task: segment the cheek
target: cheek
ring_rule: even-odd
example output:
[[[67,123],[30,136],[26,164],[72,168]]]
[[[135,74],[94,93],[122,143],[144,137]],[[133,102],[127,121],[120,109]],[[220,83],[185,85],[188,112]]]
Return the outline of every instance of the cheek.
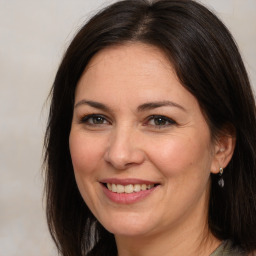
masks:
[[[97,169],[99,169],[100,161],[102,157],[102,143],[92,136],[88,136],[88,135],[82,132],[74,132],[71,130],[69,141],[69,145],[72,162],[76,181],[80,193],[84,200],[86,204],[91,210],[93,213],[96,208],[95,203],[97,197],[97,193],[95,191],[95,185],[98,186],[97,177],[98,174]]]
[[[184,136],[173,136],[172,138],[168,138],[160,140],[154,142],[154,147],[151,147],[150,153],[149,153],[151,161],[155,163],[159,169],[164,173],[162,174],[171,175],[169,174],[175,175],[189,170],[194,169],[205,171],[209,168],[211,160],[208,141],[206,136],[205,140],[196,139],[192,137]]]
[[[102,147],[103,149],[102,143],[101,141],[94,138],[94,139],[90,136],[86,136],[85,134],[77,133],[71,131],[69,142],[70,152],[73,165],[73,166],[75,173],[79,173],[85,175],[92,173],[95,169],[97,164],[102,157],[103,153]]]

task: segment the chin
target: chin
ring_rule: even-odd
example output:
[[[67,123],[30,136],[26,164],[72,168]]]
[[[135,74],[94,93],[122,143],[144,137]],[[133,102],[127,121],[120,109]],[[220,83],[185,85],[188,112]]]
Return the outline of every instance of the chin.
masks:
[[[115,234],[113,235],[126,236],[139,236],[144,235],[148,233],[152,230],[154,225],[153,224],[151,219],[151,221],[146,217],[131,216],[127,216],[128,214],[125,217],[121,216],[106,220],[106,222],[102,221],[101,223],[109,232]]]
[[[122,227],[111,226],[113,227],[106,228],[108,231],[116,236],[136,237],[140,236],[144,236],[148,234],[148,230],[144,228],[136,227],[130,225],[126,225]]]

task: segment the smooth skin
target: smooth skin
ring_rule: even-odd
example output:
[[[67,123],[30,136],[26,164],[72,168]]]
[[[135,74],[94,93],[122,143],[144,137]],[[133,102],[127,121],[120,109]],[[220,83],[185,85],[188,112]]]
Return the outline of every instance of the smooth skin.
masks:
[[[109,231],[115,235],[119,256],[192,255],[209,255],[220,243],[208,230],[207,222],[210,180],[210,173],[218,173],[220,167],[225,168],[231,158],[234,148],[234,140],[229,136],[223,136],[213,141],[208,125],[195,97],[186,90],[179,81],[171,64],[162,51],[156,47],[139,43],[131,43],[116,46],[112,46],[101,51],[92,58],[81,77],[76,89],[74,111],[70,136],[70,150],[77,184],[84,201],[98,220]],[[110,178],[126,179],[130,178],[147,180],[159,184],[153,192],[145,198],[132,204],[118,204],[112,201],[105,195],[101,181]]]

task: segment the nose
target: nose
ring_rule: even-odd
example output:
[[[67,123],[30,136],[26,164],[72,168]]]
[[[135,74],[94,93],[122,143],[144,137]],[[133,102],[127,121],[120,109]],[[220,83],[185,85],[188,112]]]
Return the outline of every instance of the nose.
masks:
[[[142,151],[142,146],[141,139],[137,131],[135,131],[130,127],[123,127],[125,128],[120,128],[113,131],[110,137],[108,146],[105,152],[104,159],[116,169],[120,170],[124,170],[130,167],[130,166],[139,165],[143,163],[145,159],[145,155],[143,149]]]

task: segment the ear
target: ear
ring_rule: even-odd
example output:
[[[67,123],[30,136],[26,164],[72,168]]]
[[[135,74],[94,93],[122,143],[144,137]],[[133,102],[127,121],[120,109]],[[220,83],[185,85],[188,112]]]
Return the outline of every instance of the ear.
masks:
[[[218,174],[221,167],[223,169],[227,166],[231,159],[234,152],[235,147],[236,139],[234,132],[228,132],[230,133],[225,132],[225,134],[221,133],[215,141],[214,146],[213,159],[211,167],[211,173]]]

